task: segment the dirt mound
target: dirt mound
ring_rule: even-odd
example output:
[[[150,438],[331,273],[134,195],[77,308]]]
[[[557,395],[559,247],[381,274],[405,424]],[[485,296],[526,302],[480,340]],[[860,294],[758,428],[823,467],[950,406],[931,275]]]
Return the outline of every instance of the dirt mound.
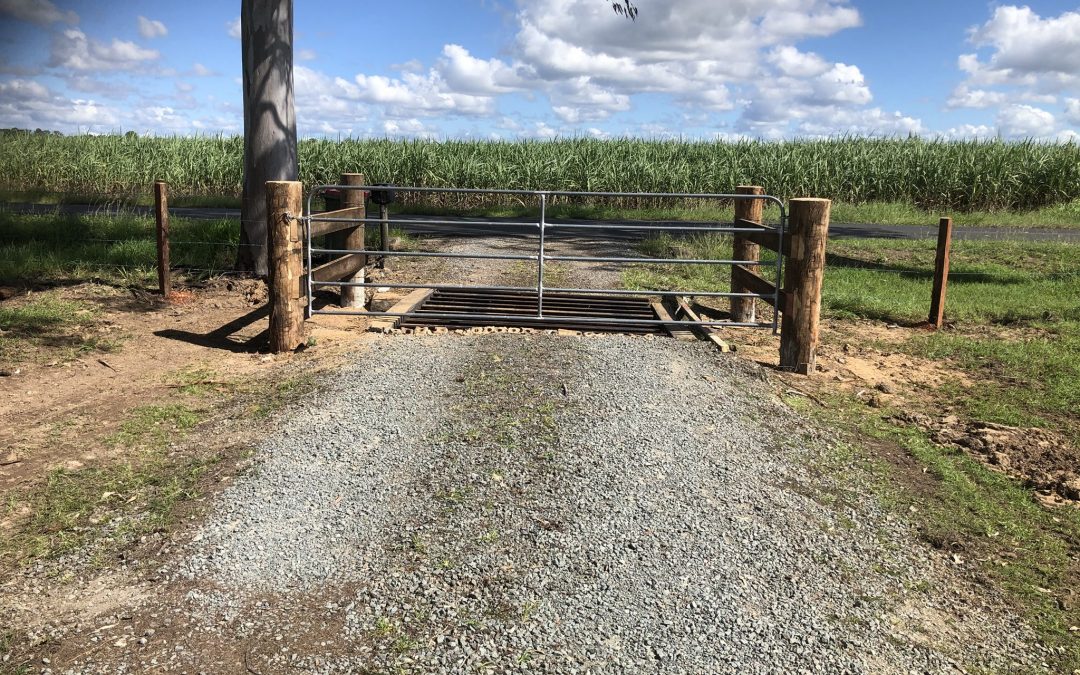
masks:
[[[931,439],[938,444],[967,451],[991,468],[1020,480],[1052,501],[1066,501],[1080,504],[1080,451],[1061,435],[1047,429],[1014,427],[980,421],[962,422],[952,415],[935,422],[930,417],[917,413],[904,413],[895,418],[903,422],[916,425],[929,432]]]

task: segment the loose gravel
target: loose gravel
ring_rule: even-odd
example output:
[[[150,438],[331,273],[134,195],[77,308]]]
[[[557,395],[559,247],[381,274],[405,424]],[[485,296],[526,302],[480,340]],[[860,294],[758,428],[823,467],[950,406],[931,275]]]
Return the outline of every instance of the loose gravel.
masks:
[[[144,644],[130,662],[133,669],[215,670],[217,665],[255,672],[523,672],[556,673],[959,672],[959,668],[1040,669],[1040,653],[1020,621],[962,580],[859,488],[854,466],[844,482],[817,468],[830,451],[830,439],[775,399],[765,371],[699,343],[681,343],[665,338],[450,335],[374,337],[356,365],[283,418],[280,432],[260,448],[257,468],[225,491],[181,561],[166,571],[170,583],[186,587],[186,597],[168,614],[182,636],[168,644]]]

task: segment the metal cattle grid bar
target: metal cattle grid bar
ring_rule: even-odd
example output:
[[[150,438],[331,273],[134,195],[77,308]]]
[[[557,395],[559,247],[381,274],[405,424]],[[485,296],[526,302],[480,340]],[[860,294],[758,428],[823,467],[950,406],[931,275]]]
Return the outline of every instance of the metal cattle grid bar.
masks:
[[[768,300],[779,308],[783,254],[776,255],[774,294],[734,293],[699,290],[668,291],[611,289],[550,288],[544,286],[545,262],[594,262],[636,264],[682,264],[764,266],[771,264],[752,260],[629,258],[586,256],[553,256],[546,253],[546,233],[553,229],[576,230],[695,231],[737,234],[742,233],[775,232],[778,237],[778,250],[782,251],[788,215],[783,201],[775,196],[736,194],[541,191],[525,190],[415,187],[392,186],[396,193],[419,193],[503,195],[535,199],[540,213],[537,221],[514,221],[378,218],[345,218],[315,214],[311,210],[313,198],[330,191],[361,190],[366,194],[374,190],[386,190],[387,186],[327,185],[316,186],[308,195],[304,217],[304,244],[307,270],[312,270],[312,258],[315,254],[451,258],[528,261],[536,264],[536,284],[532,286],[476,286],[445,284],[396,284],[344,281],[319,281],[306,274],[306,317],[318,314],[408,318],[416,314],[381,311],[316,309],[312,306],[316,287],[353,287],[426,288],[435,291],[534,292],[537,309],[526,318],[538,325],[595,325],[639,327],[668,325],[672,322],[660,319],[605,317],[545,313],[544,299],[554,293],[606,296],[748,297]],[[536,255],[529,255],[390,251],[386,241],[380,242],[383,250],[331,249],[313,246],[312,222],[336,222],[362,224],[411,224],[535,229],[538,234]],[[780,209],[780,221],[777,227],[749,227],[724,224],[693,226],[674,224],[642,225],[611,223],[588,223],[550,222],[547,217],[548,202],[555,197],[582,197],[704,200],[762,200],[773,203]],[[427,320],[490,322],[522,321],[522,314],[444,311],[424,314]],[[779,329],[778,312],[774,312],[772,322],[680,321],[681,325],[696,325],[706,327],[738,327],[771,328],[775,334]]]

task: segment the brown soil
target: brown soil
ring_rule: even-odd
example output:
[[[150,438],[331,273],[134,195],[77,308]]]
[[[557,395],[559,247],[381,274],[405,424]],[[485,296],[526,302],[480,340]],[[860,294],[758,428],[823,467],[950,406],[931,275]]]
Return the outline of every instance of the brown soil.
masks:
[[[296,358],[311,359],[332,354],[354,334],[340,329],[358,319],[321,321],[311,329],[317,346],[300,356],[265,354],[267,321],[265,284],[256,280],[220,280],[174,293],[176,302],[163,302],[159,296],[142,291],[94,284],[82,284],[54,290],[62,298],[97,310],[92,323],[76,330],[107,333],[118,338],[119,349],[108,353],[88,351],[74,356],[47,344],[26,345],[17,363],[4,366],[12,375],[0,377],[0,499],[13,499],[12,495],[42,479],[53,468],[77,469],[87,465],[117,461],[129,450],[109,441],[136,407],[182,403],[204,407],[206,402],[186,394],[180,385],[194,381],[197,385],[216,388],[276,378],[280,364]],[[9,307],[30,301],[26,294],[15,294],[2,302]],[[0,531],[12,525],[8,513],[0,523]]]
[[[1046,429],[1016,427],[977,421],[963,422],[953,415],[936,420],[924,414],[907,412],[893,418],[904,424],[912,424],[929,433],[935,443],[965,451],[974,456],[991,469],[1015,478],[1036,491],[1045,503],[1080,503],[1080,452],[1062,435]]]

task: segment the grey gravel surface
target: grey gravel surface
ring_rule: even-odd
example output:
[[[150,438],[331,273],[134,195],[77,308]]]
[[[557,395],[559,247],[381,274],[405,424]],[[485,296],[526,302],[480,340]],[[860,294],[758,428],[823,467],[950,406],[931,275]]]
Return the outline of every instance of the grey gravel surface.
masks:
[[[251,672],[818,673],[949,673],[972,667],[1000,671],[1041,668],[1041,653],[1022,624],[884,513],[860,486],[856,467],[836,467],[830,438],[776,400],[765,371],[703,345],[661,338],[452,335],[374,337],[356,365],[281,419],[281,430],[260,447],[256,468],[227,489],[163,581],[184,593],[175,605],[154,615],[158,629],[122,661],[133,670]],[[88,659],[74,670],[105,672]]]
[[[69,620],[36,622],[26,642],[45,646],[40,672],[371,673],[393,672],[700,673],[747,672],[1039,672],[1047,654],[1010,610],[968,576],[975,567],[931,550],[878,506],[863,474],[824,432],[779,403],[768,372],[704,345],[661,339],[532,335],[367,336],[355,342],[355,362],[258,432],[265,437],[245,474],[223,466],[224,489],[185,528],[154,536],[115,574],[30,589],[72,608]],[[424,265],[391,264],[407,280],[444,278],[488,285],[530,283],[529,265],[422,260]],[[619,271],[600,264],[548,269],[550,283],[617,285]],[[473,237],[428,242],[458,252],[526,251],[525,240]],[[552,240],[550,250],[605,255],[608,250]]]

